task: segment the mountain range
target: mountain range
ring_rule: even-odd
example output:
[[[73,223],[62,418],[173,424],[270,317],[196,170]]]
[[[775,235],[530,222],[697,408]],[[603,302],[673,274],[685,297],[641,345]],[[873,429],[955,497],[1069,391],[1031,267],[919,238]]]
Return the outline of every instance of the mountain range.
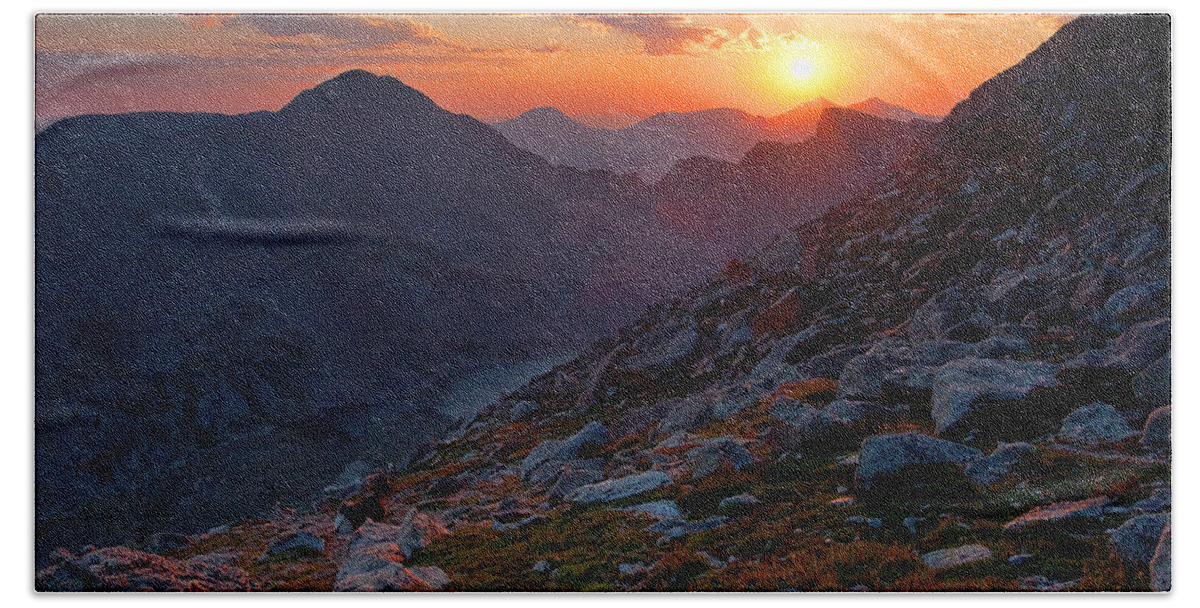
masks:
[[[554,164],[586,169],[604,169],[620,173],[636,173],[646,181],[657,182],[678,161],[697,156],[736,162],[757,143],[765,141],[792,143],[803,141],[815,133],[824,110],[840,107],[821,97],[804,103],[780,115],[768,118],[751,115],[743,111],[725,108],[687,112],[662,112],[636,122],[626,128],[610,129],[588,126],[553,107],[532,109],[512,119],[496,122],[493,126],[515,145],[540,155]],[[872,98],[847,107],[866,114],[904,122],[914,121],[935,122],[940,119]]]
[[[638,176],[560,166],[516,146],[487,124],[446,110],[396,79],[354,69],[298,95],[279,111],[234,115],[156,112],[81,116],[57,121],[36,135],[36,305],[38,550],[84,536],[95,542],[125,541],[162,528],[194,529],[310,496],[353,461],[401,466],[429,440],[486,403],[463,404],[464,395],[485,399],[470,383],[511,388],[511,373],[532,374],[635,318],[646,306],[697,283],[740,254],[759,241],[830,203],[828,183],[843,182],[838,197],[878,170],[911,135],[907,126],[845,110],[829,110],[811,143],[762,148],[738,169],[755,189],[750,199],[687,202],[647,186]],[[657,115],[636,125],[682,145],[705,140],[709,124],[742,124],[737,146],[752,146],[763,121],[728,109],[699,113]],[[545,119],[582,134],[589,130],[548,109]],[[752,234],[723,229],[742,224],[756,226]]]

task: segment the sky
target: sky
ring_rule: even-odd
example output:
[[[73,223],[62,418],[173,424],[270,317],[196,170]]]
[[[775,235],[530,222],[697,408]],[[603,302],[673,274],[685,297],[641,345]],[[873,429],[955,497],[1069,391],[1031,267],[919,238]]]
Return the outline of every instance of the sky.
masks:
[[[923,113],[945,115],[977,85],[1017,62],[1053,34],[1070,16],[1037,14],[602,14],[442,14],[38,15],[35,24],[35,116],[39,127],[59,118],[80,114],[157,110],[235,113],[280,108],[299,92],[353,67],[395,76],[449,110],[492,120],[511,117],[534,107],[554,106],[571,115],[648,115],[658,112],[730,107],[769,117],[820,96],[844,106],[873,96]]]

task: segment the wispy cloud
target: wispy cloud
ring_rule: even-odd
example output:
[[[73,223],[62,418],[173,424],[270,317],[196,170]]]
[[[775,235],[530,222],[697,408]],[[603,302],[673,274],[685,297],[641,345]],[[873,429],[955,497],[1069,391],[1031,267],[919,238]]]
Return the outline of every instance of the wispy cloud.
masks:
[[[649,14],[618,15],[595,14],[574,16],[570,19],[577,25],[599,32],[616,30],[636,37],[643,45],[642,51],[646,54],[655,56],[688,54],[707,49],[716,49],[735,39],[723,29],[695,24],[689,16]]]

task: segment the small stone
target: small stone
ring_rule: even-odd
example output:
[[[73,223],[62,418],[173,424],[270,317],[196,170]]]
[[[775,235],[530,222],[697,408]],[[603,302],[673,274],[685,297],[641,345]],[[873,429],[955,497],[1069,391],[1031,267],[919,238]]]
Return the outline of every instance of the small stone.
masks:
[[[922,556],[922,560],[933,570],[940,570],[991,558],[993,553],[987,547],[976,544],[939,550],[928,553]]]
[[[1077,501],[1065,501],[1037,507],[1011,521],[1003,527],[1004,531],[1015,531],[1033,525],[1055,522],[1078,517],[1094,517],[1102,515],[1104,509],[1112,500],[1105,496],[1100,496],[1089,499]]]
[[[550,568],[550,563],[546,560],[540,560],[533,565],[532,569],[537,572],[547,572]]]

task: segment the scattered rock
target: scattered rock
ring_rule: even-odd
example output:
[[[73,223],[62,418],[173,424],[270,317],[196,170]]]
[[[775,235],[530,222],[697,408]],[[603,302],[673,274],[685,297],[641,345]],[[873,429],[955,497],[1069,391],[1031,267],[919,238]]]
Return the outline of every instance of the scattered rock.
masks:
[[[646,492],[671,483],[670,478],[664,473],[660,471],[649,471],[641,473],[622,477],[580,487],[570,496],[570,500],[577,503],[607,502]]]
[[[1170,513],[1160,513],[1143,515],[1131,518],[1119,527],[1113,534],[1109,541],[1114,553],[1123,561],[1147,564],[1152,560],[1164,530],[1170,521]]]
[[[1005,476],[1020,462],[1031,460],[1038,450],[1032,445],[1023,442],[999,444],[990,456],[972,461],[966,466],[964,473],[974,483],[984,486],[991,485]]]
[[[516,422],[532,412],[536,411],[540,408],[537,403],[529,400],[519,400],[512,405],[507,414],[509,422]]]
[[[1036,507],[1006,524],[1002,530],[1007,531],[1014,531],[1040,524],[1058,522],[1069,519],[1081,517],[1095,517],[1103,515],[1104,509],[1112,500],[1106,496],[1100,496],[1084,500],[1060,502]]]
[[[1157,408],[1151,412],[1146,421],[1143,432],[1141,442],[1145,448],[1154,450],[1171,451],[1171,406]]]
[[[244,570],[227,565],[196,561],[186,562],[125,547],[112,547],[89,551],[78,557],[62,550],[54,557],[51,565],[36,574],[35,588],[40,591],[250,591],[257,588]]]
[[[649,570],[649,567],[639,562],[640,563],[622,563],[618,565],[618,573],[621,575],[630,575]]]
[[[417,566],[410,569],[415,575],[435,589],[440,590],[449,584],[449,577],[443,570],[435,566]]]
[[[770,412],[771,418],[770,437],[773,444],[781,449],[793,450],[805,447],[812,442],[827,438],[834,424],[840,422],[831,414],[807,404],[801,404],[787,397],[777,399]]]
[[[1135,512],[1158,512],[1171,507],[1171,490],[1168,488],[1159,488],[1154,491],[1151,496],[1136,503],[1132,506],[1131,510]]]
[[[1165,406],[1171,404],[1171,378],[1172,372],[1171,355],[1169,352],[1143,369],[1134,379],[1132,385],[1133,391],[1136,397],[1146,404],[1152,407]]]
[[[318,554],[325,550],[325,541],[308,531],[300,531],[288,535],[273,542],[259,559],[265,560],[286,554],[290,555],[303,556]]]
[[[1023,590],[1045,592],[1058,592],[1070,590],[1081,582],[1081,579],[1061,582],[1052,580],[1042,575],[1035,575],[1027,577],[1018,580],[1019,588]]]
[[[740,494],[722,499],[717,507],[720,509],[724,509],[732,507],[742,507],[760,504],[762,502],[756,497],[749,494]]]
[[[646,529],[650,532],[665,533],[667,538],[676,538],[688,534],[712,530],[720,527],[729,521],[729,517],[719,516],[711,516],[701,521],[667,520],[661,521]]]
[[[1014,565],[1018,565],[1028,560],[1034,556],[1029,553],[1021,553],[1019,554],[1015,554],[1011,556],[1007,560],[1009,564]]]
[[[154,533],[145,543],[144,548],[147,552],[160,554],[177,549],[186,548],[190,543],[188,537],[182,534],[174,533]]]
[[[531,451],[521,463],[522,477],[528,477],[531,472],[539,466],[549,461],[563,461],[575,459],[578,449],[588,444],[605,444],[610,440],[609,433],[606,427],[600,421],[593,421],[584,426],[579,432],[564,440],[547,440],[542,442]]]
[[[536,572],[545,572],[549,571],[551,567],[549,562],[546,560],[541,560],[532,565],[532,570]]]
[[[700,446],[689,451],[686,456],[694,478],[700,478],[708,475],[715,471],[723,464],[727,463],[737,471],[754,461],[753,455],[743,445],[726,436],[710,440]]]
[[[922,556],[922,560],[933,570],[940,570],[992,558],[992,551],[983,545],[972,544],[954,548],[950,548],[933,551]]]
[[[1135,434],[1119,411],[1111,405],[1103,402],[1096,402],[1091,405],[1078,408],[1066,417],[1058,434],[1059,438],[1065,441],[1090,445],[1117,442]]]
[[[560,473],[557,479],[548,492],[548,496],[555,499],[564,499],[582,486],[598,483],[604,479],[604,473],[595,470],[567,468]]]
[[[846,523],[863,524],[875,528],[880,528],[883,524],[882,520],[877,518],[869,518],[861,516],[850,516],[845,519]]]
[[[645,514],[658,519],[681,519],[683,516],[674,500],[660,500],[628,507],[622,510],[633,513]]]
[[[1067,362],[1065,367],[1072,370],[1087,369],[1108,372],[1117,371],[1129,374],[1135,374],[1167,353],[1170,349],[1171,327],[1171,319],[1159,319],[1132,326],[1105,348],[1088,350]]]
[[[435,587],[421,578],[413,571],[403,565],[404,556],[395,543],[383,542],[354,548],[340,567],[336,576],[334,591],[341,592],[427,591],[433,591]]]
[[[900,481],[907,487],[921,481],[932,465],[962,465],[983,455],[980,451],[961,444],[934,438],[920,433],[910,432],[899,434],[871,436],[865,440],[859,453],[859,462],[855,477],[856,485],[861,491],[871,490],[884,477],[904,477]]]

